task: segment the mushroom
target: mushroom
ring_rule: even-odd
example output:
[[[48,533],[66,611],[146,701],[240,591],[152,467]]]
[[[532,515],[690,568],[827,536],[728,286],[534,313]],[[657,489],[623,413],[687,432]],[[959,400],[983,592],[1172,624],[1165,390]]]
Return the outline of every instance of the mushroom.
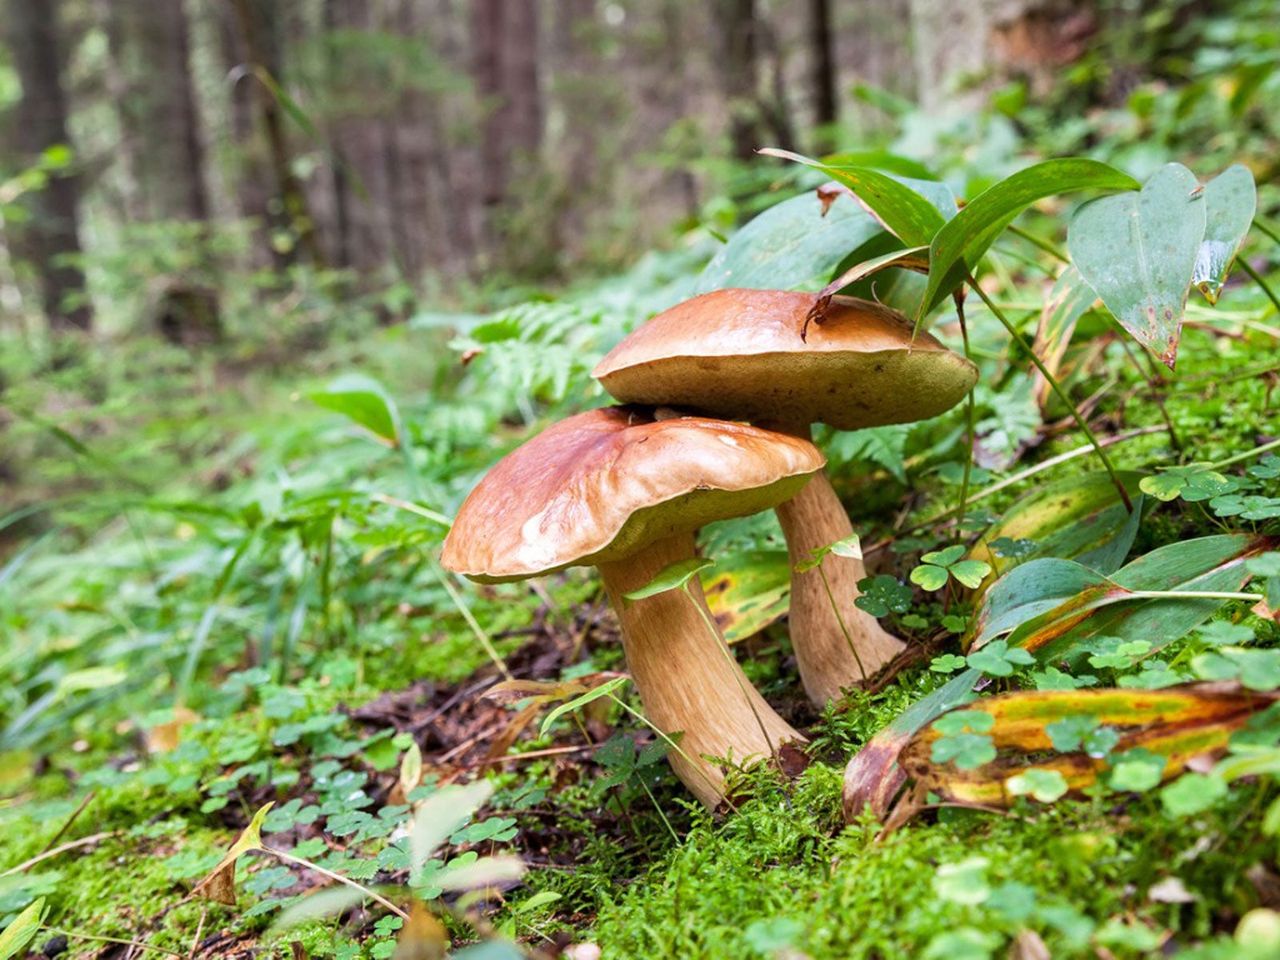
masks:
[[[684,590],[670,590],[639,599],[626,598],[673,564],[695,557],[694,530],[709,522],[768,509],[794,496],[826,463],[821,453],[809,441],[743,424],[699,417],[653,418],[651,414],[632,408],[605,408],[576,415],[551,426],[498,462],[466,498],[445,541],[442,560],[445,567],[480,582],[507,582],[548,574],[574,565],[596,565],[620,621],[627,664],[650,721],[665,733],[684,732],[670,759],[676,774],[701,801],[714,808],[724,796],[725,774],[709,757],[744,764],[774,755],[782,743],[804,739],[771,709],[743,674],[711,618],[695,576]]]
[[[965,396],[976,380],[976,366],[923,331],[916,333],[907,317],[870,301],[836,297],[825,308],[821,322],[809,324],[807,340],[801,338],[806,319],[820,303],[816,294],[767,290],[725,289],[698,296],[657,315],[620,342],[592,372],[614,398],[624,402],[674,405],[712,415],[745,420],[809,440],[814,422],[847,430],[926,419],[949,409]],[[861,559],[828,553],[819,565],[799,573],[794,567],[821,549],[852,536],[853,528],[824,471],[777,509],[792,565],[790,617],[792,640],[806,693],[819,706],[873,675],[904,646],[854,603],[865,570]]]

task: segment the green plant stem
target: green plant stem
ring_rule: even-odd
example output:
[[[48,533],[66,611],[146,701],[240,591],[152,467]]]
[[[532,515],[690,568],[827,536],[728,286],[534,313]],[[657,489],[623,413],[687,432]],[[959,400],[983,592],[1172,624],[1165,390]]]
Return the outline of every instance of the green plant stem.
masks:
[[[966,447],[963,473],[957,508],[957,527],[963,524],[967,507],[972,470],[976,437],[976,407],[974,392],[971,388],[966,395]],[[953,295],[962,336],[965,358],[972,360],[970,343],[963,305],[963,286]]]
[[[447,575],[433,556],[429,562],[432,571],[478,640],[488,656],[505,680],[512,680],[512,675],[494,646],[491,639],[473,615],[462,596],[449,580]]]
[[[1245,257],[1237,257],[1237,262],[1240,267],[1261,289],[1278,312],[1280,312],[1280,298],[1271,288],[1265,279],[1250,265]]]
[[[1079,427],[1083,431],[1111,479],[1128,512],[1133,512],[1134,505],[1117,472],[1091,428],[1067,395],[1060,384],[1020,333],[981,288],[973,274],[969,273],[967,277],[969,283],[993,314],[1003,325],[1011,337],[1027,354],[1053,391],[1066,406]]]
[[[820,562],[817,569],[826,594],[835,616],[839,627],[864,680],[869,679],[867,672],[861,661],[854,642],[848,629],[839,606],[836,601],[827,576]]]
[[[1251,459],[1275,449],[1280,449],[1280,438],[1244,452],[1210,464],[1207,469],[1214,471]]]
[[[744,683],[744,678],[741,674],[736,659],[710,615],[704,604],[699,602],[686,584],[684,592],[695,608],[711,636],[730,666],[740,691],[747,703],[769,749],[771,759],[778,764],[778,750],[773,743],[766,727]],[[689,584],[698,582],[696,575],[690,579]]]
[[[638,779],[639,784],[650,800],[655,810],[675,843],[679,844],[680,840],[662,809],[647,784],[643,782],[643,779]]]
[[[720,787],[703,773],[698,765],[680,746],[670,735],[660,729],[642,713],[634,709],[624,701],[612,693],[605,695],[624,711],[650,730],[672,750],[698,771],[708,786],[718,792]],[[726,794],[724,801],[737,813],[737,807]]]
[[[284,852],[277,849],[263,846],[259,848],[264,852],[284,861],[292,863],[314,871],[335,881],[353,888],[379,903],[408,922],[409,914],[373,890],[355,881],[320,866],[308,860]]]
[[[1280,235],[1269,226],[1259,219],[1255,219],[1251,225],[1278,244],[1280,244]]]
[[[1047,253],[1064,264],[1070,264],[1070,258],[1061,250],[1049,241],[1034,234],[1014,224],[1010,224],[1007,228],[1013,234],[1023,239]]]

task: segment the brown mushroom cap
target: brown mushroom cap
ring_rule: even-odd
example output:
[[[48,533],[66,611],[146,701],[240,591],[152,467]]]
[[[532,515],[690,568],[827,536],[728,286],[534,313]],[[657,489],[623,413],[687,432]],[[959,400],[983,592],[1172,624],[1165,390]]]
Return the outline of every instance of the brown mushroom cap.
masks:
[[[808,441],[739,423],[690,416],[655,421],[647,412],[624,408],[604,408],[573,416],[543,431],[500,461],[467,497],[445,542],[441,561],[447,568],[483,582],[502,582],[537,576],[572,566],[620,560],[658,539],[695,529],[711,521],[756,513],[791,498],[826,461]]]
[[[940,414],[960,401],[977,380],[976,366],[923,331],[914,334],[909,319],[877,303],[849,298],[833,298],[822,323],[809,323],[806,341],[800,338],[805,319],[818,300],[817,294],[767,290],[725,289],[698,296],[657,315],[618,344],[592,372],[614,398],[627,403],[678,405],[715,415],[789,424],[825,423],[843,429],[916,421]]]

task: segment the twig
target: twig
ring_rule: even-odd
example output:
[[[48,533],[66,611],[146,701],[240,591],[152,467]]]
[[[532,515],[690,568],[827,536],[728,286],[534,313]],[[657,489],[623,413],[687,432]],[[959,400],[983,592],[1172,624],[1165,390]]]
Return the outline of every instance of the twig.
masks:
[[[116,830],[98,833],[66,843],[52,849],[45,851],[26,861],[1,873],[0,878],[23,872],[36,864],[67,851],[81,847],[88,846],[104,839],[118,835],[121,831]]]
[[[96,791],[90,791],[56,833],[48,842],[40,853],[46,853],[57,844],[96,795]]]
[[[578,745],[545,749],[482,759],[474,764],[466,765],[468,769],[473,766],[482,766],[507,762],[561,755],[585,751],[593,748],[595,744],[581,744]]]

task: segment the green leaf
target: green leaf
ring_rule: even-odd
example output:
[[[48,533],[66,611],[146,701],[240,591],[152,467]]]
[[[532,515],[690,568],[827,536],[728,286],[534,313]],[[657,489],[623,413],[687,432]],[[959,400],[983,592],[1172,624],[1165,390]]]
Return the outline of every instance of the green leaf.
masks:
[[[1008,779],[1004,783],[1013,795],[1029,795],[1041,803],[1052,803],[1066,794],[1068,790],[1068,784],[1060,771],[1031,768]]]
[[[1114,790],[1126,792],[1145,792],[1152,789],[1160,783],[1166,760],[1139,748],[1116,758],[1113,763],[1107,784]]]
[[[966,661],[970,667],[990,676],[1001,677],[1011,676],[1016,666],[1034,664],[1034,657],[1026,650],[1016,647],[1010,648],[1005,640],[995,640],[968,656]]]
[[[986,901],[991,893],[986,874],[990,862],[986,857],[976,856],[957,863],[943,864],[937,867],[932,883],[934,893],[942,900],[964,905],[975,906]]]
[[[712,258],[698,279],[695,292],[702,293],[727,287],[815,291],[823,288],[849,252],[883,232],[880,225],[848,195],[837,196],[824,215],[822,202],[812,191],[777,204],[758,215],[738,231]]]
[[[890,612],[905,613],[910,607],[912,599],[912,590],[887,573],[861,579],[857,584],[860,594],[855,600],[855,605],[873,616],[878,618],[887,616]]]
[[[544,736],[555,720],[569,712],[576,710],[597,699],[611,694],[622,686],[628,681],[629,677],[616,677],[571,700],[556,707],[543,720],[539,733]]]
[[[1069,227],[1068,242],[1074,264],[1127,331],[1172,369],[1175,363],[1185,302],[1206,228],[1205,198],[1194,175],[1180,164],[1168,164],[1150,178],[1140,192],[1102,198],[1087,203],[1074,214]]]
[[[852,534],[847,537],[811,551],[809,557],[794,566],[794,570],[799,573],[807,572],[818,567],[828,555],[852,559],[863,559],[858,534]]]
[[[626,600],[636,601],[648,598],[668,591],[682,588],[701,571],[715,565],[715,561],[708,558],[693,557],[673,563],[661,570],[650,582],[639,588],[624,594]]]
[[[914,568],[910,574],[910,580],[926,591],[936,591],[945,585],[948,579],[948,573],[946,568],[930,564],[924,564]]]
[[[1015,173],[978,195],[936,233],[930,245],[930,271],[920,316],[924,315],[964,282],[966,274],[974,268],[999,235],[1030,205],[1048,196],[1083,190],[1136,190],[1139,185],[1128,175],[1104,163],[1084,158],[1069,158],[1045,161]]]
[[[951,564],[948,568],[949,573],[963,585],[972,589],[976,589],[991,571],[991,566],[985,562],[978,560],[961,560]]]
[[[928,669],[932,672],[943,673],[952,673],[964,668],[968,665],[965,657],[960,656],[953,654],[945,654],[938,657],[933,658]]]
[[[930,755],[932,762],[939,764],[953,762],[958,769],[965,770],[976,769],[996,759],[997,751],[990,736],[968,733],[945,735],[932,743]]]
[[[45,898],[39,897],[26,907],[0,934],[0,960],[8,960],[23,953],[41,928],[44,914]]]
[[[937,551],[926,552],[921,558],[922,562],[947,567],[959,560],[965,554],[965,547],[961,544],[956,544]]]
[[[1228,791],[1227,785],[1221,777],[1195,773],[1187,773],[1164,787],[1161,792],[1161,801],[1166,812],[1172,816],[1179,817],[1197,814],[1214,806]]]
[[[702,581],[710,612],[721,630],[726,643],[733,644],[753,635],[787,614],[789,606],[790,582],[790,563],[785,550],[751,550],[731,552],[720,556],[713,572]]]
[[[369,377],[358,374],[348,374],[336,379],[323,389],[308,394],[309,399],[318,406],[341,414],[393,446],[399,446],[401,431],[399,413],[394,402],[381,384]]]
[[[478,780],[464,785],[450,784],[439,789],[420,804],[415,813],[409,836],[410,846],[410,874],[419,873],[443,843],[484,805],[493,793],[493,784],[486,780]]]
[[[852,190],[890,230],[909,246],[927,245],[946,221],[935,204],[893,177],[867,167],[855,166],[834,166],[788,151],[770,148],[759,151],[764,155],[785,159],[817,169]]]
[[[1205,185],[1206,229],[1196,260],[1192,282],[1210,304],[1216,304],[1233,261],[1252,223],[1256,211],[1257,195],[1252,173],[1244,165],[1234,164]]]

